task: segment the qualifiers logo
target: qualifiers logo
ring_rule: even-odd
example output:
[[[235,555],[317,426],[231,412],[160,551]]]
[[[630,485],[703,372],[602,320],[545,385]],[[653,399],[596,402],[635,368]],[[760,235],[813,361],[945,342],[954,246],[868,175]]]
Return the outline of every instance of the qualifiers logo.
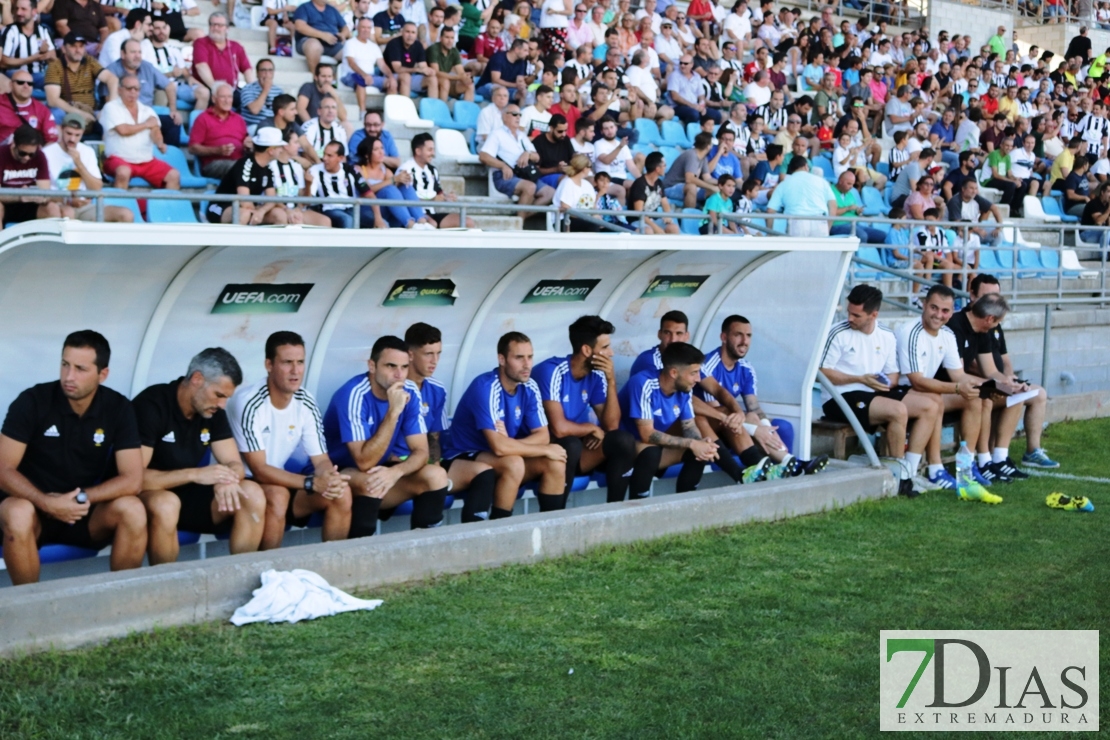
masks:
[[[572,280],[540,280],[523,298],[522,303],[573,302],[584,301],[596,286],[600,283],[600,279],[574,279]]]
[[[1099,656],[1098,631],[948,631],[944,630],[880,631],[880,731],[1099,731]]]
[[[452,306],[459,295],[455,284],[451,279],[405,279],[395,281],[391,289],[382,303],[383,307],[398,306]]]
[[[688,297],[694,294],[708,278],[708,276],[668,275],[660,275],[651,281],[640,298],[681,297]]]
[[[227,284],[220,293],[210,313],[293,313],[298,311],[314,284]]]

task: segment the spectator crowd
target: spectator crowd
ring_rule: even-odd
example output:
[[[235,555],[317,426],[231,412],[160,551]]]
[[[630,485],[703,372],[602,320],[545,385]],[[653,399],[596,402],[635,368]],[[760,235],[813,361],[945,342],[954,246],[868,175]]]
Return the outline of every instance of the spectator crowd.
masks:
[[[395,94],[459,105],[484,104],[466,135],[497,192],[520,204],[614,211],[600,219],[570,217],[570,230],[641,229],[649,233],[678,233],[674,210],[700,211],[700,233],[757,234],[747,214],[759,211],[816,218],[790,220],[792,235],[820,236],[851,231],[883,248],[888,265],[929,273],[977,263],[978,248],[1000,232],[980,222],[1022,215],[1026,196],[1058,198],[1062,209],[1093,228],[1110,220],[1107,51],[1094,49],[1084,26],[1062,55],[1032,47],[1022,50],[1003,26],[978,47],[969,36],[941,29],[894,30],[892,23],[917,23],[900,3],[878,3],[862,18],[855,3],[831,4],[811,13],[770,0],[737,0],[730,8],[705,0],[682,6],[670,0],[593,0],[360,0],[349,2],[264,0],[261,6],[229,0],[227,11],[209,12],[206,35],[185,25],[183,16],[201,13],[193,1],[99,3],[95,0],[15,0],[4,10],[0,119],[5,187],[206,189],[241,196],[240,223],[302,223],[343,228],[429,228],[466,225],[433,204],[454,199],[439,180],[434,136],[416,136],[404,160],[379,110],[365,108],[370,95]],[[7,200],[4,223],[49,216],[97,217],[81,200]],[[230,20],[267,29],[268,56],[253,60],[229,34]],[[275,59],[296,54],[313,77],[293,92],[275,84]],[[851,224],[846,217],[879,215],[919,222],[908,229]],[[249,201],[265,194],[348,200],[313,206]],[[211,222],[230,222],[233,209],[215,201],[200,216]],[[343,91],[353,92],[363,119],[349,120]],[[353,198],[405,201],[405,205],[353,205]],[[929,220],[969,222],[954,231],[922,223]],[[131,220],[129,209],[115,209],[109,219]]]

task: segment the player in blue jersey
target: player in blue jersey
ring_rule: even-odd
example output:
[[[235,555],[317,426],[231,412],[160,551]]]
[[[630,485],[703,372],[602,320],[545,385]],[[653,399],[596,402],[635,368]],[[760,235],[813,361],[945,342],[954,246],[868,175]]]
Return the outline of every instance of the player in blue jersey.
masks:
[[[633,434],[637,441],[637,465],[629,484],[630,498],[644,497],[650,487],[652,476],[641,474],[641,470],[660,471],[681,461],[683,466],[676,482],[676,493],[694,490],[700,481],[706,463],[727,457],[733,466],[726,470],[738,483],[743,480],[738,467],[718,440],[705,439],[695,420],[692,391],[700,379],[700,366],[705,357],[697,348],[683,342],[672,342],[661,352],[662,370],[646,370],[631,377],[619,394],[623,428]],[[644,455],[649,457],[641,469],[639,457]]]
[[[490,519],[510,517],[521,483],[539,478],[536,495],[541,511],[564,509],[567,500],[566,469],[567,452],[563,447],[552,443],[538,385],[531,378],[533,351],[531,340],[521,332],[510,332],[500,338],[497,346],[498,368],[475,377],[457,405],[444,453],[450,471],[458,461],[476,461],[489,465],[498,476]]]
[[[418,390],[407,379],[410,360],[407,343],[395,336],[383,336],[373,344],[367,373],[353,377],[334,394],[324,417],[324,430],[330,457],[350,479],[352,493],[350,538],[369,536],[375,532],[378,519],[388,519],[399,504],[413,499],[412,528],[430,528],[442,524],[444,503],[448,488],[446,472],[439,466],[429,465],[428,440],[421,412]]]
[[[763,455],[756,457],[754,452],[745,455],[741,451],[752,447],[752,441],[743,427],[744,417],[741,409],[732,396],[713,386],[711,379],[704,394],[694,394],[693,403],[697,423],[703,438],[712,441],[720,440],[722,432],[728,432],[728,444],[741,455],[747,469],[744,482],[756,482],[764,479],[771,470],[772,462]],[[649,370],[662,371],[662,352],[673,342],[688,342],[690,337],[688,329],[689,320],[685,313],[673,309],[662,316],[658,333],[659,345],[640,354],[632,365],[631,376]],[[729,453],[723,456],[718,465],[733,478],[739,480],[743,472]],[[710,405],[715,398],[717,405]]]
[[[405,340],[410,356],[408,379],[417,387],[421,404],[421,412],[427,431],[430,464],[442,464],[442,443],[448,427],[446,404],[447,397],[446,388],[433,377],[442,353],[442,337],[440,329],[418,321],[406,330]],[[490,466],[477,461],[457,460],[448,471],[450,490],[463,499],[461,522],[483,521],[488,518],[496,483],[496,475]]]
[[[771,479],[817,473],[829,462],[827,456],[819,456],[811,460],[801,460],[792,455],[768,417],[760,406],[756,392],[757,382],[754,368],[744,359],[751,345],[752,327],[747,319],[738,315],[730,315],[722,321],[721,346],[707,353],[702,369],[703,378],[699,385],[699,391],[706,402],[712,404],[723,398],[729,411],[740,411],[744,416],[744,434],[738,434],[712,420],[708,422],[747,465],[768,456],[776,465],[767,471],[767,477]]]
[[[627,430],[620,429],[620,410],[617,394],[611,337],[615,327],[598,316],[581,316],[568,328],[573,354],[563,357],[553,357],[535,366],[532,376],[539,386],[553,441],[567,450],[567,483],[573,483],[573,476],[603,467],[607,480],[607,498],[609,502],[624,501],[628,488],[628,478],[637,459],[635,439]],[[648,467],[649,481],[656,469]],[[599,423],[591,422],[591,409]]]

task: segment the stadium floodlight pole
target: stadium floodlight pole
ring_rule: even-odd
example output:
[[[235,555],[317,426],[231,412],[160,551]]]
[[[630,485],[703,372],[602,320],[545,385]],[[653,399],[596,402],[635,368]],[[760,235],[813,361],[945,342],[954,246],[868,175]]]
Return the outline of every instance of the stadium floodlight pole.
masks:
[[[883,467],[871,443],[869,435],[865,433],[858,419],[835,385],[819,371],[816,377],[821,386],[829,393],[840,409],[855,433],[867,456],[871,467],[876,468]]]

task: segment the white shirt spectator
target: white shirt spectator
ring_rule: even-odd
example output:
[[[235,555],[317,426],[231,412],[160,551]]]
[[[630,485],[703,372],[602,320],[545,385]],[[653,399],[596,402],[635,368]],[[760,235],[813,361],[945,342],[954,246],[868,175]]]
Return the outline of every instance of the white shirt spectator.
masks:
[[[569,16],[561,14],[565,9],[565,4],[563,0],[545,0],[541,7],[541,14],[539,24],[540,28],[567,28],[569,21]],[[556,10],[560,13],[551,13],[550,10]]]
[[[595,207],[597,198],[596,190],[590,182],[583,179],[581,185],[576,185],[570,177],[564,177],[559,183],[554,196],[554,201],[556,205],[564,204],[570,208],[577,209],[591,209]]]
[[[371,40],[364,42],[359,41],[357,37],[351,37],[344,44],[340,72],[341,78],[355,71],[348,64],[349,58],[353,60],[365,74],[370,76],[382,74],[376,63],[383,57],[380,47]],[[366,80],[369,84],[372,80]]]
[[[630,66],[626,73],[626,84],[635,87],[639,89],[650,98],[652,102],[657,102],[659,95],[659,86],[649,69],[635,66]]]
[[[312,118],[305,125],[303,135],[309,145],[322,158],[324,147],[331,142],[340,142],[346,149],[348,141],[347,133],[341,123],[337,120],[328,128],[322,126],[318,118]]]
[[[493,131],[504,126],[502,118],[502,111],[491,103],[486,105],[480,112],[476,126],[476,139],[480,143],[486,140]]]
[[[770,86],[766,87],[762,87],[753,81],[745,86],[744,93],[747,104],[759,107],[768,104],[771,98],[772,90]]]
[[[627,163],[633,161],[633,155],[628,145],[622,145],[620,138],[614,138],[611,142],[599,137],[594,143],[594,172],[607,172],[615,180],[626,180],[630,177],[627,167]],[[609,164],[605,164],[599,159],[614,151],[618,147],[622,147],[618,155]]]
[[[883,66],[894,63],[893,58],[890,53],[872,52],[870,59],[871,66]]]
[[[106,67],[120,58],[122,44],[131,37],[131,32],[126,29],[121,29],[108,35],[101,47],[98,60],[102,66]],[[149,62],[153,65],[156,61],[153,45],[150,40],[144,38],[141,42],[142,60]]]
[[[503,126],[491,133],[482,147],[481,151],[502,161],[510,166],[515,167],[518,160],[524,152],[535,152],[534,146],[522,130],[518,130],[515,136],[511,133],[507,127]]]
[[[105,158],[116,156],[127,162],[134,163],[144,163],[153,160],[153,141],[150,128],[128,136],[122,136],[116,130],[117,126],[140,124],[151,118],[158,119],[157,113],[149,107],[136,100],[138,116],[134,118],[124,105],[121,99],[117,98],[105,104],[100,114],[99,121],[104,132]]]
[[[659,35],[662,21],[662,16],[657,13],[652,13],[651,28],[656,35]],[[635,19],[639,21],[646,17],[647,13],[645,9],[642,8],[635,12]],[[639,27],[638,22],[636,27]]]
[[[75,190],[84,189],[81,177],[77,174],[72,156],[63,149],[57,141],[46,146],[42,150],[44,155],[47,159],[52,187],[58,190]],[[95,149],[80,141],[77,145],[77,152],[86,170],[102,179]]]
[[[175,68],[178,69],[187,70],[188,68],[179,49],[168,44],[160,48],[152,47],[155,59],[150,63],[160,72],[165,75],[170,75]]]
[[[656,34],[653,46],[657,54],[665,56],[676,63],[680,58],[682,54],[682,48],[677,38],[673,36],[669,39],[660,34]]]
[[[541,113],[534,104],[526,107],[521,111],[520,128],[530,137],[537,133],[545,133],[548,129],[552,113],[548,110]]]
[[[400,14],[406,20],[419,26],[428,26],[428,19],[425,4],[423,0],[404,0]]]
[[[726,36],[730,30],[737,40],[742,39],[746,36],[750,37],[752,27],[748,16],[747,15],[730,12],[723,24],[723,29],[725,40],[732,40],[732,37]]]
[[[584,154],[589,157],[592,165],[596,165],[596,153],[594,144],[587,141],[580,144],[576,137],[571,143],[576,154]]]
[[[669,77],[667,81],[667,86],[672,95],[676,93],[691,104],[697,104],[699,95],[701,92],[700,82],[702,78],[694,73],[688,78],[682,74],[680,70],[675,70]]]
[[[628,56],[629,61],[637,51],[642,51],[649,55],[649,68],[658,69],[660,68],[660,61],[659,56],[655,49],[649,47],[645,49],[641,44],[637,44],[630,48]],[[625,71],[626,76],[633,66],[634,65],[630,65]]]

